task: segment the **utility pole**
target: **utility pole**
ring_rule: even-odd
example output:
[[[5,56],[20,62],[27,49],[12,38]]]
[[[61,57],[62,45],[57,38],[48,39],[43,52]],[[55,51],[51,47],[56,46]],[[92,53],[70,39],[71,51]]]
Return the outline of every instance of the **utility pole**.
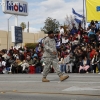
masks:
[[[9,50],[10,44],[10,40],[9,37],[10,39],[9,34],[9,21],[11,17],[15,16],[15,26],[18,26],[18,15],[14,15],[10,16],[7,20],[8,24],[8,28],[7,41],[7,50]],[[15,44],[16,46],[16,43]]]
[[[85,1],[84,3],[85,0],[83,0],[83,17],[84,15],[83,22],[83,26],[85,30],[85,12],[84,8],[85,4],[84,6]]]
[[[9,20],[12,16],[13,18],[13,15],[11,16],[7,19],[7,24],[8,22],[7,26],[8,24],[8,29],[7,40],[7,50],[9,50],[10,41],[9,38]]]
[[[28,27],[27,31],[29,34],[29,20],[28,23]]]
[[[15,15],[15,26],[18,26],[18,15]],[[17,46],[16,39],[14,45],[15,46]]]

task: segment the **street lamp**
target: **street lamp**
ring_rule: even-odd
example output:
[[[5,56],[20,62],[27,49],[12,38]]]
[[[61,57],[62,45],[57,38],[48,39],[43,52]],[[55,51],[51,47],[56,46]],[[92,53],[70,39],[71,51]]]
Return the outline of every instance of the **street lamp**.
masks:
[[[7,20],[8,24],[8,29],[7,40],[7,50],[9,50],[9,42],[10,44],[9,39],[9,19],[15,15],[10,16]]]

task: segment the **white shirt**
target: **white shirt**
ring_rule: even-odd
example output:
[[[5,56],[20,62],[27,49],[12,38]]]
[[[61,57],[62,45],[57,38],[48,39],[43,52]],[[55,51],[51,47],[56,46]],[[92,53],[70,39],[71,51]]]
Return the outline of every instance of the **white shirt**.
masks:
[[[6,62],[4,61],[2,61],[2,66],[6,66]]]
[[[62,27],[60,30],[60,34],[64,34],[64,29]]]
[[[60,41],[58,41],[56,45],[56,46],[60,46]]]
[[[66,43],[65,37],[62,37],[62,43]]]

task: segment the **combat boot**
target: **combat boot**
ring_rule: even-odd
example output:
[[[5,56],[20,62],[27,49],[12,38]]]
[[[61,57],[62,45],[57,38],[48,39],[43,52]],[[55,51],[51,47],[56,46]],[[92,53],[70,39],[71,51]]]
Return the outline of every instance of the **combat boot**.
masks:
[[[60,81],[63,81],[67,79],[68,78],[70,77],[67,75],[65,76],[61,75],[60,77]]]
[[[45,78],[42,78],[42,82],[51,82]]]

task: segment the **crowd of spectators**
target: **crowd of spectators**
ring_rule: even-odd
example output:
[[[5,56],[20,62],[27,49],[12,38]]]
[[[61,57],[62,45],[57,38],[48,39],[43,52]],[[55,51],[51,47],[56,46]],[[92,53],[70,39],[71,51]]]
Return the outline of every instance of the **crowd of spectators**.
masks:
[[[31,73],[29,74],[37,73],[41,73],[43,69],[42,68],[41,58],[42,56],[42,47],[41,49],[39,43],[35,49],[30,49],[26,47],[22,48],[23,47],[17,48],[19,49],[11,47],[11,49],[9,51],[4,49],[0,51],[0,73],[13,73],[11,74],[18,73]]]
[[[60,32],[60,34],[57,34],[55,38],[57,45],[56,44],[59,56],[59,64],[62,72],[67,73],[65,72],[69,72],[73,73],[71,72],[87,73],[91,72],[96,73],[96,72],[98,68],[98,74],[100,71],[100,25],[97,21],[93,21],[93,19],[89,25],[88,25],[87,29],[83,29],[80,24],[78,28],[77,29],[74,23],[73,26],[71,30],[66,29],[68,30],[65,33],[63,27],[61,27]]]
[[[96,73],[98,68],[98,73],[100,73],[100,25],[97,21],[93,21],[93,19],[87,28],[88,29],[83,29],[80,24],[77,29],[74,23],[72,29],[68,29],[65,31],[62,25],[60,28],[60,31],[55,34],[56,47],[58,52],[59,67],[63,73]],[[45,39],[44,37],[38,44],[35,49],[29,49],[26,47],[17,49],[12,47],[9,51],[5,50],[1,50],[0,53],[0,72],[3,73],[32,73],[40,73],[44,70],[43,69],[44,64],[42,60],[43,48],[43,39]],[[51,68],[51,72],[54,72],[53,67],[52,65]]]

